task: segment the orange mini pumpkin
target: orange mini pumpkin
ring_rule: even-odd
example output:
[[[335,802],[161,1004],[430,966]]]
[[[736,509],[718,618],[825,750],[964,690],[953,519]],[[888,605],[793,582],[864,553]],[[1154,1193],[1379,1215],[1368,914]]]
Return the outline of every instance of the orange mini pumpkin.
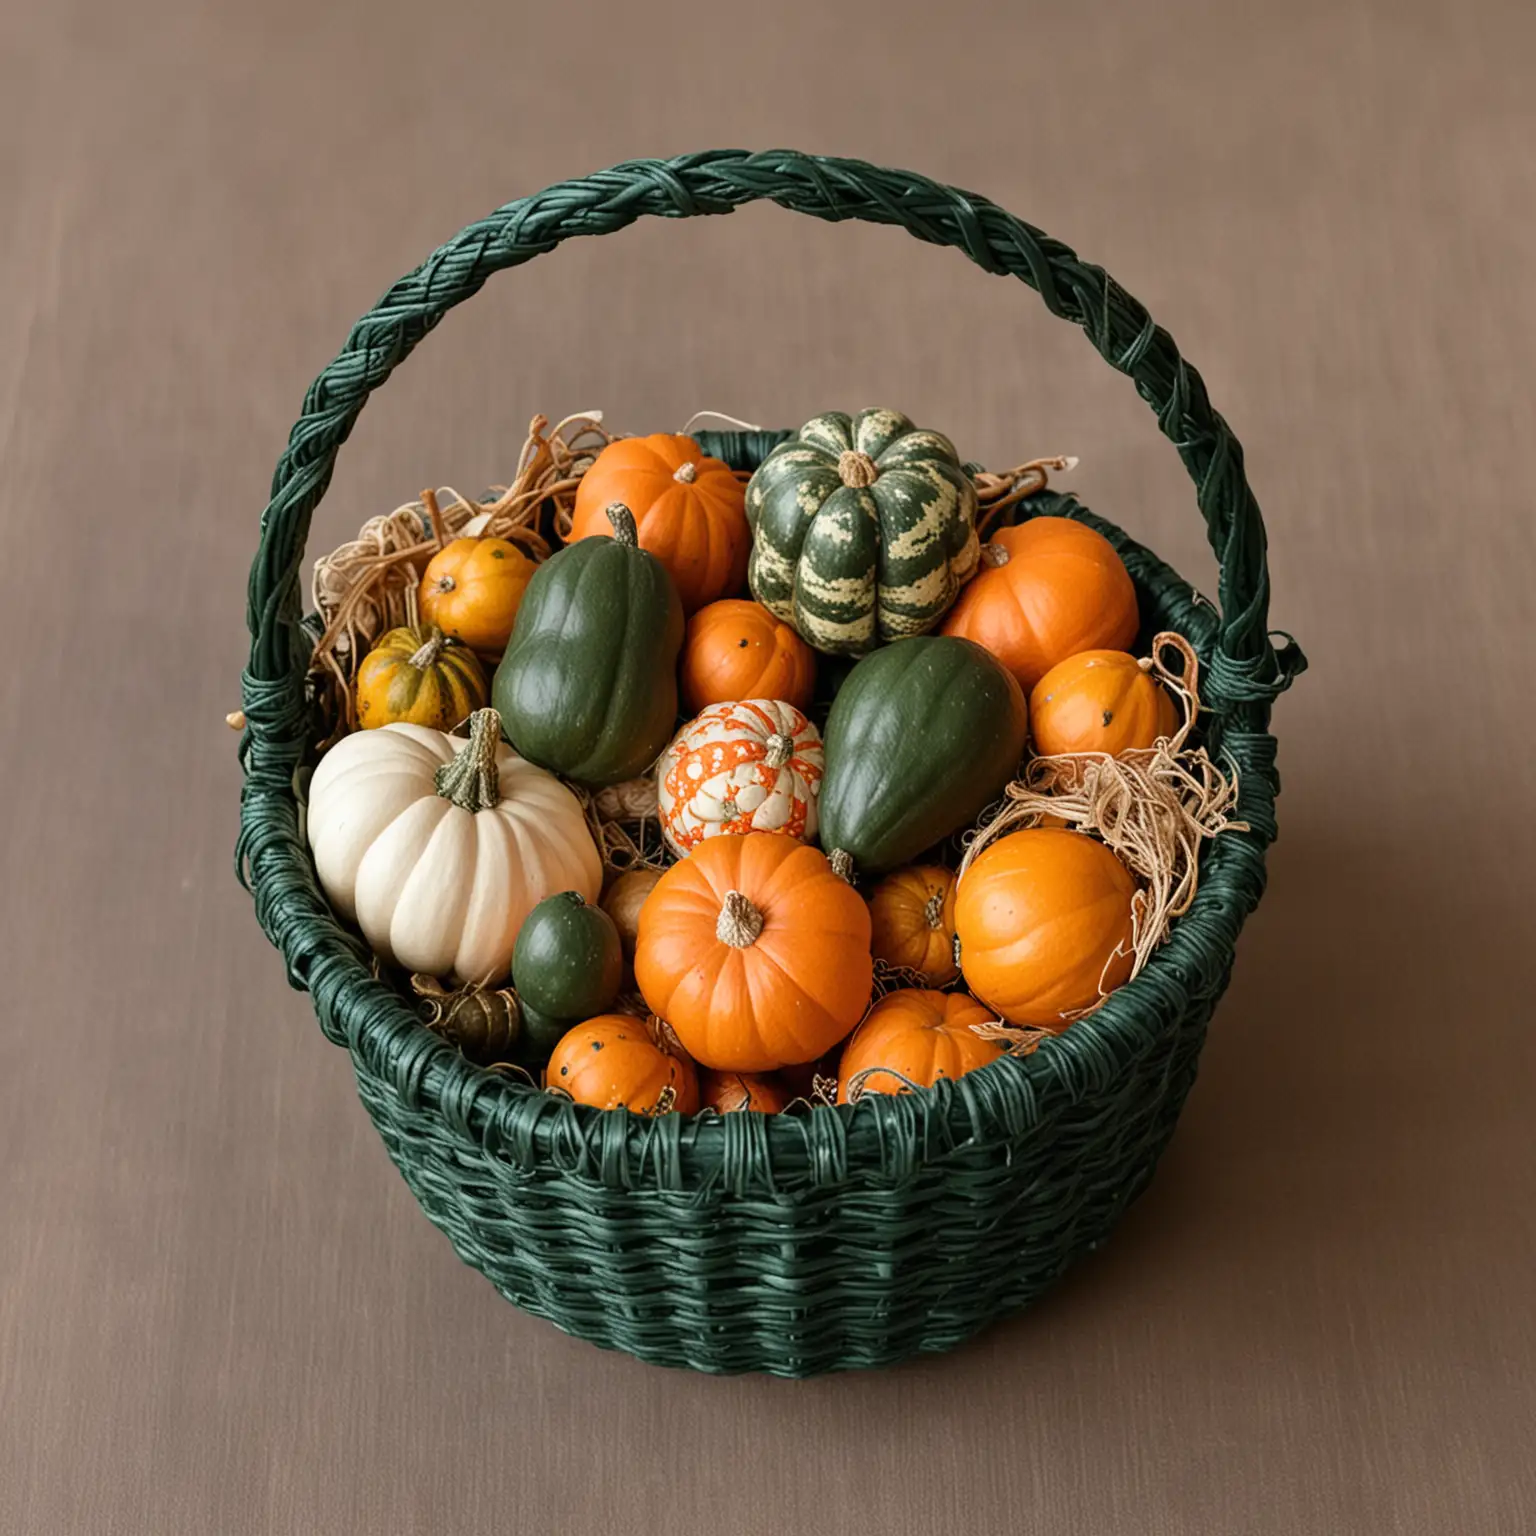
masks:
[[[789,1102],[789,1094],[774,1078],[759,1074],[706,1071],[700,1075],[701,1106],[713,1108],[722,1114],[747,1110],[765,1113],[776,1113],[783,1110]]]
[[[955,914],[961,970],[971,991],[1010,1023],[1057,1031],[1130,976],[1135,880],[1121,860],[1102,843],[1076,831],[1041,827],[1012,833],[987,846],[958,881]]]
[[[781,700],[805,711],[813,696],[816,671],[814,653],[793,628],[754,601],[726,598],[701,608],[688,622],[681,661],[681,684],[685,706],[695,714],[714,703],[756,699]]]
[[[1125,648],[1134,641],[1139,624],[1135,589],[1121,559],[1107,539],[1086,525],[1060,517],[1041,517],[997,531],[983,548],[981,567],[945,619],[942,632],[973,640],[1002,660],[1027,694],[1054,665],[1088,649]]]
[[[838,1074],[838,1103],[850,1103],[850,1096],[868,1093],[896,1094],[908,1091],[910,1085],[927,1088],[942,1078],[957,1078],[1002,1056],[1004,1045],[976,1034],[971,1026],[995,1022],[995,1016],[968,994],[922,989],[903,989],[887,994],[873,1008],[845,1045]]]
[[[872,950],[875,958],[887,964],[917,972],[930,986],[944,986],[958,973],[954,958],[954,925],[955,877],[952,871],[937,865],[915,865],[900,869],[881,881],[869,898],[872,921]]]
[[[646,437],[618,439],[605,446],[578,485],[569,542],[613,534],[605,509],[620,501],[633,512],[640,547],[657,557],[671,574],[687,614],[744,588],[751,537],[745,514],[745,488],[723,461],[703,455],[695,439],[681,435],[658,434]]]
[[[544,1077],[548,1088],[563,1090],[576,1102],[603,1109],[627,1108],[643,1115],[668,1112],[694,1114],[700,1105],[697,1072],[692,1062],[658,1044],[646,1022],[630,1015],[604,1014],[577,1025],[560,1038],[551,1054]]]
[[[507,646],[525,590],[537,567],[517,545],[505,539],[462,537],[447,543],[428,563],[419,588],[418,605],[423,620],[437,625],[447,634],[481,654],[499,655]]]
[[[1159,737],[1172,736],[1180,723],[1175,701],[1151,675],[1151,661],[1140,661],[1124,651],[1091,649],[1057,664],[1036,685],[1030,697],[1030,720],[1036,751],[1046,755],[1092,753],[1116,754],[1133,749],[1150,748]]]
[[[780,834],[757,833],[709,838],[666,872],[641,910],[634,968],[638,984],[651,1010],[667,1020],[687,1051],[701,1064],[719,1070],[759,1072],[816,1059],[850,1031],[866,1010],[872,982],[869,911],[854,889],[834,873],[824,853]]]

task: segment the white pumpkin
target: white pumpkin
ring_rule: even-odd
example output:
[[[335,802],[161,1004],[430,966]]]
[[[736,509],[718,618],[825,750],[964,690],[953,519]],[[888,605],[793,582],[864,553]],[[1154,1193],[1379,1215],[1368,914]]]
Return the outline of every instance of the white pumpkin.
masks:
[[[759,699],[719,703],[706,708],[677,735],[657,764],[658,815],[666,842],[680,856],[685,856],[703,840],[717,835],[775,831],[807,841],[816,833],[818,799],[824,764],[822,740],[816,728],[797,707],[782,701]]]
[[[468,742],[429,728],[400,722],[344,737],[316,767],[309,788],[308,834],[321,884],[336,911],[355,921],[380,957],[405,969],[468,983],[490,983],[507,975],[519,929],[534,905],[549,895],[573,889],[595,903],[602,881],[602,861],[576,796],[553,775],[517,755],[503,743],[497,711],[485,708],[473,714]]]

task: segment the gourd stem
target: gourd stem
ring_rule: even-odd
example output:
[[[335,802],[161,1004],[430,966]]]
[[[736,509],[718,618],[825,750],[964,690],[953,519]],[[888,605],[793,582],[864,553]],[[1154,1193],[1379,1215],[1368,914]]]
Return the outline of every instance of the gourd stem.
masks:
[[[494,708],[476,710],[470,718],[470,734],[468,744],[450,761],[437,769],[434,779],[436,793],[473,814],[494,808],[500,803],[499,774],[496,760],[501,737],[501,717]]]
[[[769,769],[777,771],[786,765],[793,755],[794,745],[793,739],[789,735],[775,732],[767,738],[764,762]]]
[[[981,551],[981,558],[988,567],[996,568],[1005,565],[1011,557],[1010,551],[1002,544],[995,542],[990,542],[983,545]]]
[[[938,930],[941,925],[946,892],[939,890],[932,893],[925,904],[924,915],[929,930]]]
[[[856,488],[865,488],[873,484],[879,476],[879,471],[873,459],[864,452],[850,449],[841,453],[837,466],[840,478],[845,486]]]
[[[446,636],[439,630],[432,633],[426,642],[417,649],[409,659],[409,666],[423,670],[435,664],[446,643]]]
[[[833,873],[850,885],[854,883],[854,861],[852,855],[844,849],[833,849],[829,855],[829,862]]]
[[[638,543],[638,531],[633,514],[627,505],[617,501],[606,507],[606,515],[613,529],[613,537],[616,542],[629,547],[636,547]]]
[[[763,915],[745,894],[737,890],[730,890],[725,895],[716,928],[716,936],[721,942],[738,949],[750,947],[760,935],[764,925]]]
[[[698,465],[692,461],[686,461],[675,471],[673,479],[684,484],[692,484],[696,481]]]

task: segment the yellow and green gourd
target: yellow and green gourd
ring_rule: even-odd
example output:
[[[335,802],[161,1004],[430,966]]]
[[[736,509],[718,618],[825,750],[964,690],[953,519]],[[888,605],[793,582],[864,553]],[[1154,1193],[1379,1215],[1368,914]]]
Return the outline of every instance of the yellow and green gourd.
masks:
[[[358,725],[365,730],[402,722],[448,732],[489,701],[489,683],[481,663],[467,648],[454,644],[436,625],[404,626],[387,632],[360,665],[356,681]]]
[[[851,416],[837,411],[817,416],[769,454],[748,483],[745,511],[754,536],[748,579],[754,597],[819,651],[858,656],[891,641],[928,632],[939,622],[977,567],[976,492],[950,440],[940,433],[917,429],[907,417],[889,410],[868,409]]]

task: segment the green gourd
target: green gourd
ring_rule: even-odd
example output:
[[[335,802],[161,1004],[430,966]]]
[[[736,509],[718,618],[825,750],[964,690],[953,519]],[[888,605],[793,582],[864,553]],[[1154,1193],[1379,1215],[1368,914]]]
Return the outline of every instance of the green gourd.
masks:
[[[937,624],[977,567],[976,490],[947,436],[915,428],[908,418],[894,411],[870,409],[853,416],[835,411],[814,418],[766,457],[747,486],[746,512],[754,537],[748,575],[753,596],[821,652],[861,655],[884,643],[925,633]]]
[[[898,642],[860,661],[842,686],[831,709],[824,734],[825,768],[819,803],[820,839],[825,850],[848,853],[859,873],[883,872],[905,863],[972,821],[1016,774],[1026,745],[1027,705],[1018,683],[1000,661],[971,641],[949,636],[922,636]]]
[[[672,736],[678,709],[676,666],[685,628],[679,595],[662,562],[638,547],[634,520],[628,509],[617,503],[607,510],[615,536],[585,538],[554,555],[537,569],[523,597],[508,647],[495,675],[492,693],[509,741],[522,756],[579,783],[602,786],[637,777],[651,767]]]
[[[550,895],[532,909],[518,934],[512,962],[512,980],[523,1009],[551,1019],[580,1021],[603,1013],[613,1005],[622,981],[622,950],[618,931],[608,914],[573,890]]]

